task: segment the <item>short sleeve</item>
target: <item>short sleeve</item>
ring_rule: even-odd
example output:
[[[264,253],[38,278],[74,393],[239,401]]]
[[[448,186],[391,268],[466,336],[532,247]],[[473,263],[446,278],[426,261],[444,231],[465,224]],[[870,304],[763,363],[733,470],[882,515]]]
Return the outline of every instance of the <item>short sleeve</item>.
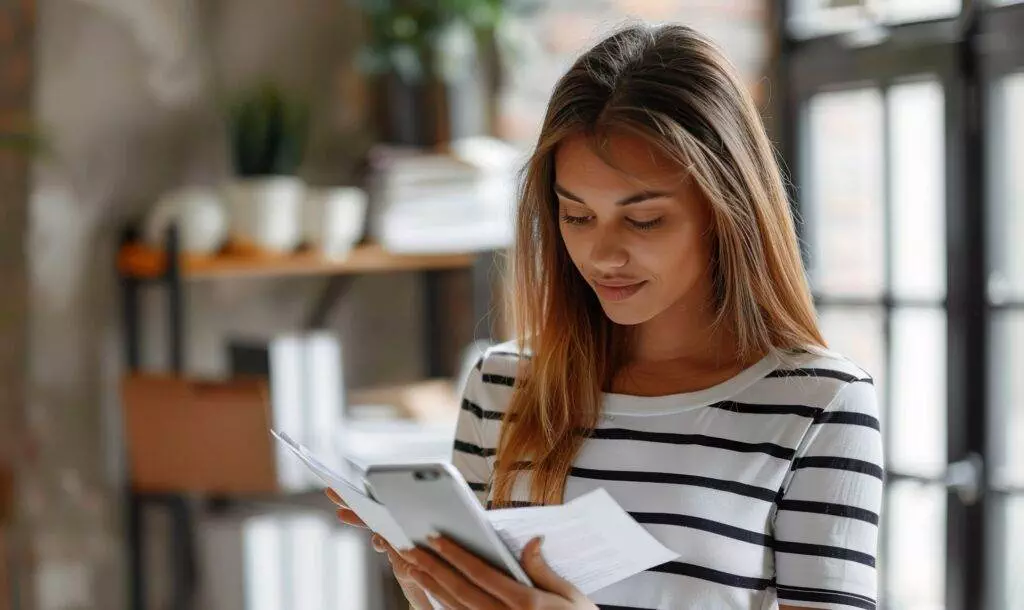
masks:
[[[877,595],[876,557],[884,475],[883,453],[875,389],[868,380],[858,380],[843,387],[823,412],[817,416],[799,447],[779,500],[775,520],[775,554],[777,590],[780,605],[841,610],[875,610]]]
[[[487,500],[491,475],[491,459],[494,454],[494,441],[484,434],[484,419],[492,412],[487,409],[487,394],[483,386],[482,360],[469,372],[464,388],[455,431],[452,455],[452,463],[460,472],[483,505]]]

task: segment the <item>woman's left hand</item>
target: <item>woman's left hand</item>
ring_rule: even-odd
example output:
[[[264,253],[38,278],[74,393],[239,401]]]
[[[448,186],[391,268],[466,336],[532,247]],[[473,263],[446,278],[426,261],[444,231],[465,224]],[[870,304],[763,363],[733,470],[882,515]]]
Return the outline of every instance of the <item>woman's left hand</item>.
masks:
[[[526,586],[492,567],[448,538],[440,537],[431,541],[431,548],[441,559],[422,549],[403,552],[402,556],[414,566],[410,575],[420,587],[427,591],[447,608],[458,610],[596,610],[596,606],[571,584],[560,577],[546,564],[541,555],[541,538],[534,538],[523,550],[521,564],[536,587]]]

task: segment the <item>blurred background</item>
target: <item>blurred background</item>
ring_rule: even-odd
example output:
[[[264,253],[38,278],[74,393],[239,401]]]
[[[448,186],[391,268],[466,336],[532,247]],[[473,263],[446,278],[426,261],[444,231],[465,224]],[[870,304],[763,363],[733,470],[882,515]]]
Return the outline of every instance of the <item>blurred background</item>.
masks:
[[[364,533],[338,527],[317,483],[267,439],[267,426],[283,428],[345,469],[372,462],[447,455],[464,372],[484,346],[509,335],[499,307],[501,258],[509,244],[515,175],[536,136],[551,86],[579,52],[628,19],[690,24],[719,41],[749,84],[787,169],[807,264],[827,338],[875,376],[882,401],[889,473],[880,567],[882,608],[1024,610],[1024,163],[1024,3],[1000,0],[244,0],[3,0],[0,11],[0,609],[376,610],[404,607],[384,561],[369,550]]]

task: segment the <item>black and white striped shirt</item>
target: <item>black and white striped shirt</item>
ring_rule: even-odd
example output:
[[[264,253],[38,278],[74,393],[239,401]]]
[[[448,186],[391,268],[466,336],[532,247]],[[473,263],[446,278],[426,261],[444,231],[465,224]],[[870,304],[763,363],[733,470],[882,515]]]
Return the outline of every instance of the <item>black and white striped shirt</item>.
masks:
[[[771,609],[779,604],[828,609],[874,609],[876,605],[876,550],[883,481],[882,445],[875,394],[870,376],[846,359],[831,352],[801,354],[771,354],[726,382],[698,392],[657,397],[604,394],[604,417],[577,457],[566,484],[565,501],[602,487],[658,540],[682,556],[674,560],[593,593],[590,598],[604,609]],[[501,420],[512,392],[518,361],[514,344],[490,348],[468,378],[456,433],[453,462],[486,504]],[[526,472],[514,489],[514,501],[526,501]]]

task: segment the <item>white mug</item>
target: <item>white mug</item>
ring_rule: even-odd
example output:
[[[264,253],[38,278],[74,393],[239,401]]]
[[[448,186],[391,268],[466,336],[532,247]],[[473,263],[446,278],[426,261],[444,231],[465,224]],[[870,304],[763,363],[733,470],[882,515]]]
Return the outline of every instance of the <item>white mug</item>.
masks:
[[[355,187],[310,188],[305,200],[303,225],[305,239],[312,247],[321,251],[326,256],[334,258],[344,258],[352,248],[363,236],[368,204],[368,196],[365,190]]]

